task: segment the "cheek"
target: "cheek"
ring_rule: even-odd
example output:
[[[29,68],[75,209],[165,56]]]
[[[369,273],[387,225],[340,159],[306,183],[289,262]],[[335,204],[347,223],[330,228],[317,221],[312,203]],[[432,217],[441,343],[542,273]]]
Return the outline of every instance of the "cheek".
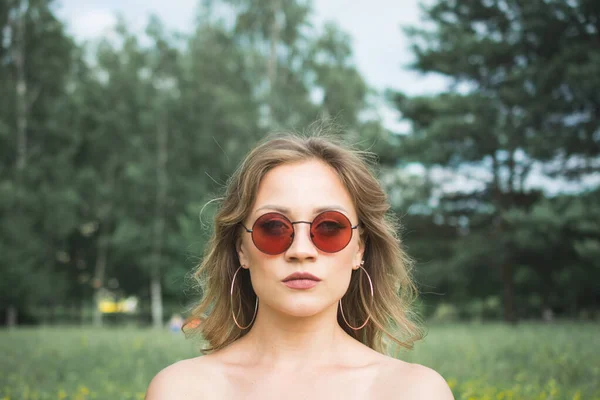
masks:
[[[349,253],[339,261],[334,268],[332,272],[335,273],[335,277],[331,276],[335,279],[336,292],[342,295],[346,292],[350,283],[350,279],[352,278],[352,259],[353,261],[352,253]]]
[[[335,297],[337,299],[341,298],[347,291],[349,286],[353,271],[352,268],[353,256],[354,252],[349,252],[342,254],[330,263],[327,269],[327,274],[326,279],[329,296]]]
[[[263,302],[270,304],[274,301],[277,301],[283,293],[283,285],[279,282],[279,278],[276,272],[277,270],[277,265],[269,262],[269,260],[265,260],[264,257],[259,256],[252,262],[250,270],[250,278],[253,290],[260,297]]]

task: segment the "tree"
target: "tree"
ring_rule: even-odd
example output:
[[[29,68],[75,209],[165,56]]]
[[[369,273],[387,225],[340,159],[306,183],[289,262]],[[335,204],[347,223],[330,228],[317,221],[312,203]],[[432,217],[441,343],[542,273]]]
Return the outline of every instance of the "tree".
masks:
[[[412,134],[399,138],[402,159],[418,161],[429,166],[442,166],[458,173],[479,174],[477,189],[456,187],[439,194],[440,205],[433,213],[443,225],[453,226],[456,230],[454,251],[449,256],[449,262],[464,272],[499,270],[499,275],[487,275],[488,281],[497,277],[503,288],[504,318],[513,322],[517,319],[515,300],[515,275],[525,261],[519,258],[518,244],[514,242],[514,227],[508,223],[508,216],[516,212],[528,213],[541,196],[527,184],[533,173],[540,165],[550,174],[580,177],[597,169],[600,149],[598,110],[600,106],[600,53],[598,48],[600,12],[599,3],[589,0],[572,1],[469,0],[465,1],[439,1],[423,9],[426,28],[407,28],[416,60],[412,66],[417,71],[441,73],[452,80],[450,91],[433,96],[408,97],[398,93],[390,95],[396,106],[412,124]]]
[[[333,24],[326,23],[323,34],[314,40],[308,56],[307,65],[309,69],[309,76],[314,76],[314,89],[322,91],[322,99],[320,104],[321,114],[327,119],[335,118],[337,122],[349,129],[354,129],[358,130],[361,124],[359,120],[360,114],[368,106],[366,99],[369,90],[365,82],[353,63],[350,37]]]
[[[69,164],[76,138],[68,134],[69,116],[68,80],[75,56],[75,46],[66,35],[63,26],[52,13],[52,0],[13,0],[0,4],[0,90],[3,94],[0,99],[0,156],[2,162],[0,172],[0,215],[3,222],[0,228],[0,308],[7,311],[7,325],[11,326],[17,323],[17,310],[36,303],[60,301],[62,290],[66,284],[61,261],[67,234],[76,223],[72,205],[77,202],[77,195],[70,186],[71,174]]]

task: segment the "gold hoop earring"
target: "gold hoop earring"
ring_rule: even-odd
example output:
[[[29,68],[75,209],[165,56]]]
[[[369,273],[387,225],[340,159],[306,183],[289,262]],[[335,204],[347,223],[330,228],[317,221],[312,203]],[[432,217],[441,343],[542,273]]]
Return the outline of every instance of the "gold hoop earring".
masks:
[[[344,321],[350,329],[355,330],[359,330],[363,328],[367,324],[371,317],[370,313],[365,321],[362,325],[358,327],[354,327],[350,325],[344,315],[342,303],[341,298],[339,301],[340,310]],[[366,270],[362,265],[364,265],[364,261],[362,261],[359,267],[364,271],[369,281],[371,294],[372,298],[374,297],[374,291],[372,281],[370,277],[370,276]]]
[[[255,319],[257,313],[258,303],[258,297],[256,297],[254,314],[249,324],[244,327],[241,326],[238,322],[235,315],[233,308],[233,290],[236,277],[239,271],[242,267],[241,265],[236,271],[234,274],[232,281],[230,292],[230,299],[232,315],[235,323],[239,329],[244,330],[251,326]]]

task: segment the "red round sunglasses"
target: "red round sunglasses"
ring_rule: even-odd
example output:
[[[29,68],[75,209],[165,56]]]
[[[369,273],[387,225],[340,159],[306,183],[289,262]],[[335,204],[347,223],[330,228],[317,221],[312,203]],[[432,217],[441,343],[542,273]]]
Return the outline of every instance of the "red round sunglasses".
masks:
[[[247,232],[251,234],[254,245],[262,252],[271,255],[276,255],[285,252],[292,244],[295,234],[294,225],[302,223],[310,224],[310,238],[314,245],[320,250],[327,253],[334,253],[343,250],[350,242],[353,230],[357,228],[359,224],[353,226],[347,216],[337,211],[326,211],[317,215],[312,222],[306,221],[291,221],[283,214],[276,212],[270,212],[260,216],[253,224],[252,229],[248,229],[243,223],[241,224]]]

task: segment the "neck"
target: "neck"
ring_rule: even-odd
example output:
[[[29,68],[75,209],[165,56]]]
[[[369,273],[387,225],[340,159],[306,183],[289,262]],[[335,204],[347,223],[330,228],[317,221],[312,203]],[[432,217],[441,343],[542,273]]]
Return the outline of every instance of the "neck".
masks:
[[[249,349],[246,353],[249,362],[256,365],[279,369],[297,369],[311,368],[319,365],[323,366],[338,363],[344,358],[341,348],[348,345],[348,340],[354,341],[339,325],[337,321],[337,303],[318,314],[308,317],[296,317],[283,314],[264,304],[260,305],[254,324],[249,333],[239,340]]]

